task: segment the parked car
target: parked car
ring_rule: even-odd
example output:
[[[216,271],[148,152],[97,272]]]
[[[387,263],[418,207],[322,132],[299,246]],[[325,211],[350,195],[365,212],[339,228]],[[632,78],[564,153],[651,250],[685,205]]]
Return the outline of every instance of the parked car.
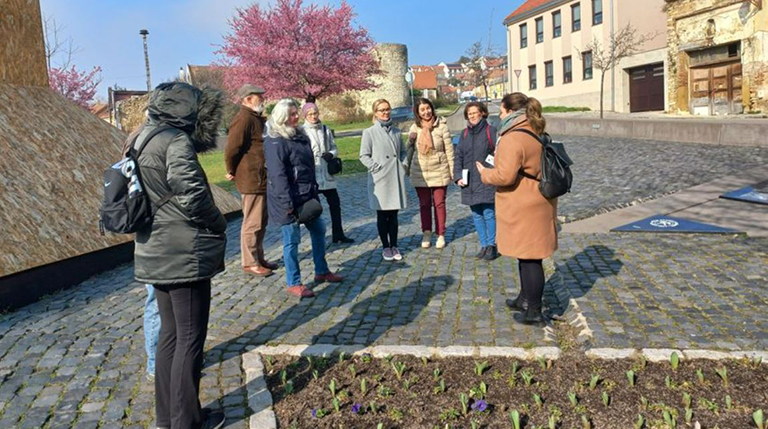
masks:
[[[414,120],[414,116],[413,111],[411,106],[403,106],[397,107],[392,109],[391,114],[391,119],[395,124]]]

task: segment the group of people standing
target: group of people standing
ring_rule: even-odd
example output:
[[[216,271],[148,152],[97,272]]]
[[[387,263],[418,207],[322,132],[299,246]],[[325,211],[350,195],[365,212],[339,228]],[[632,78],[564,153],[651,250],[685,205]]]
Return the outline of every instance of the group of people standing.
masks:
[[[368,170],[368,201],[375,214],[385,260],[403,260],[398,247],[398,211],[406,207],[406,176],[410,176],[420,201],[422,247],[431,247],[433,212],[436,249],[445,247],[446,189],[452,181],[462,189],[462,204],[469,205],[482,247],[477,258],[494,259],[499,253],[519,260],[521,287],[519,296],[506,302],[521,323],[542,325],[543,261],[557,249],[556,213],[557,201],[544,198],[538,190],[542,146],[535,136],[544,133],[545,125],[539,102],[518,92],[504,97],[501,103],[501,125],[498,131],[487,122],[488,110],[481,103],[469,103],[463,111],[468,123],[455,150],[445,119],[437,116],[431,101],[421,98],[414,107],[416,119],[404,144],[400,130],[392,124],[390,103],[382,98],[373,104],[374,124],[363,132],[359,158]],[[135,149],[146,147],[137,159],[142,171],[142,183],[150,200],[155,202],[153,223],[138,230],[135,240],[135,280],[145,283],[156,300],[160,321],[154,381],[158,429],[216,429],[224,425],[224,414],[200,408],[199,389],[211,299],[211,278],[223,271],[227,222],[217,207],[197,154],[216,147],[216,132],[221,118],[223,95],[217,91],[174,82],[159,85],[150,96],[147,122],[127,143]],[[344,281],[342,277],[331,271],[325,258],[325,229],[318,195],[324,195],[331,211],[334,243],[351,243],[342,230],[340,203],[334,179],[327,167],[338,154],[331,131],[320,121],[317,105],[307,102],[302,108],[292,99],[279,100],[267,121],[264,115],[264,89],[247,84],[237,93],[242,106],[232,122],[225,152],[227,175],[242,195],[243,221],[241,236],[242,266],[246,273],[266,277],[279,266],[265,258],[263,245],[266,225],[269,219],[280,227],[288,293],[302,298],[315,296],[302,282],[298,257],[301,224],[305,225],[311,236],[315,283]]]

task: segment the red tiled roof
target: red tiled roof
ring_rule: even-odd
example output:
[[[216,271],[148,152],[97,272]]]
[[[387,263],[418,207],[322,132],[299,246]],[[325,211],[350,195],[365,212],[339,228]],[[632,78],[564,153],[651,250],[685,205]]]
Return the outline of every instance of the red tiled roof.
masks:
[[[432,70],[428,70],[430,71],[416,72],[414,74],[414,79],[413,88],[421,90],[424,89],[436,89],[438,85],[437,84],[437,74]]]
[[[517,16],[537,8],[545,5],[555,0],[527,0],[512,13],[506,17],[505,22],[510,20]]]

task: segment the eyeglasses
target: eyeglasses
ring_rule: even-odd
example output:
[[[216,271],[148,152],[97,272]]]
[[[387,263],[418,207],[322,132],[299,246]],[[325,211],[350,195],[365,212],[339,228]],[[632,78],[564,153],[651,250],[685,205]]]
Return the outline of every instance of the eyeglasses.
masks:
[[[375,111],[383,113],[387,112],[391,112],[392,109],[390,108],[387,108],[383,109],[378,109]]]

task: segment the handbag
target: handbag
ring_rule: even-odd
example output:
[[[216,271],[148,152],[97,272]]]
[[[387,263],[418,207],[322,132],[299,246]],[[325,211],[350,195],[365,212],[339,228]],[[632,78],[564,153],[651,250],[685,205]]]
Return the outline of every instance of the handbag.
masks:
[[[342,159],[334,156],[331,160],[327,162],[327,169],[329,174],[332,175],[341,174],[343,167]]]
[[[323,211],[322,206],[319,200],[314,198],[311,198],[298,207],[297,212],[297,219],[299,224],[306,224],[311,222],[315,220],[321,216]]]

